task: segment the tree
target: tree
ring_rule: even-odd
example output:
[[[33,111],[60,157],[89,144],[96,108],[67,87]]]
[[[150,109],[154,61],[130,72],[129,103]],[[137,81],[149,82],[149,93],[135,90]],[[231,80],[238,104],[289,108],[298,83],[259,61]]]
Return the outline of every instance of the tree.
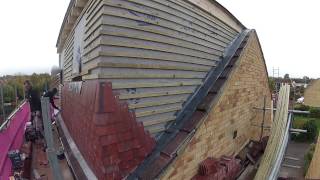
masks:
[[[12,86],[8,85],[4,85],[3,89],[4,95],[4,101],[5,103],[9,103],[13,101],[12,100],[15,95],[14,88]]]
[[[310,79],[308,76],[303,76],[304,83],[307,84],[309,83]]]
[[[3,82],[4,100],[5,103],[13,103],[13,105],[16,101],[16,92],[15,92],[17,89],[17,96],[19,100],[23,100],[24,90],[23,84],[25,80],[30,80],[32,84],[34,89],[40,93],[49,88],[48,86],[49,86],[51,79],[50,75],[45,73],[46,74],[35,74],[35,73],[30,76],[24,75],[5,76],[1,78],[1,82]],[[10,108],[6,107],[5,109],[8,115],[15,106],[13,106]],[[1,106],[0,109],[1,111]]]
[[[273,78],[269,77],[269,87],[272,93],[273,92],[275,91],[275,80]]]
[[[310,78],[307,76],[303,76],[304,81],[305,80],[309,80]]]
[[[289,74],[285,74],[284,77],[284,79],[289,79],[289,77],[290,79]]]
[[[304,124],[303,129],[307,130],[307,133],[303,133],[303,135],[305,135],[306,140],[313,141],[314,141],[318,133],[317,128],[317,126],[315,120],[310,120],[308,121]]]

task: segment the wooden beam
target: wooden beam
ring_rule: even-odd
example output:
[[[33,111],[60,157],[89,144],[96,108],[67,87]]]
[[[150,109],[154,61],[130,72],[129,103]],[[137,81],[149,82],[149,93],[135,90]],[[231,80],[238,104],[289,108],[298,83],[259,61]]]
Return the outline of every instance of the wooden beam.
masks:
[[[120,100],[133,99],[139,98],[154,97],[165,96],[176,95],[185,94],[189,94],[193,93],[193,90],[178,90],[176,91],[172,91],[156,92],[145,93],[129,94],[120,94],[119,97]]]
[[[106,74],[108,73],[98,74],[93,74],[87,75],[86,74],[85,79],[89,80],[90,79],[202,79],[206,76],[202,75],[184,74],[163,73],[162,74],[160,73],[157,74],[153,73],[135,72],[131,73],[127,72],[129,73],[113,73]]]
[[[153,82],[145,82],[147,83],[141,82],[134,83],[130,82],[116,82],[112,83],[112,88],[115,89],[119,89],[136,88],[144,88],[163,87],[169,87],[192,86],[197,86],[202,84],[202,82],[200,81],[192,81],[168,82],[161,82],[156,80]],[[94,75],[89,77],[92,79],[101,79],[98,75]],[[87,80],[88,78],[88,76],[83,76],[83,80]]]
[[[151,134],[155,134],[159,132],[165,131],[166,130],[164,126],[160,126],[156,127],[145,127],[145,129],[149,131]]]
[[[102,68],[106,67],[116,68],[124,68],[143,69],[151,69],[170,70],[177,70],[194,71],[205,72],[209,71],[212,67],[210,66],[198,67],[186,66],[180,65],[182,66],[177,65],[173,66],[175,65],[157,64],[142,64],[124,63],[106,62],[95,62],[97,63],[93,63],[87,66],[87,70],[91,70],[95,68],[102,67]],[[150,61],[152,62],[151,58]]]
[[[162,124],[160,123],[168,122],[174,120],[175,120],[175,116],[171,117],[169,117],[156,119],[152,120],[143,121],[143,125],[145,126],[149,126],[157,124]]]
[[[153,115],[158,114],[169,112],[180,110],[183,107],[179,106],[173,106],[175,107],[170,107],[154,110],[152,110],[140,112],[136,112],[136,117],[139,117],[137,118],[142,117],[149,116]]]
[[[128,105],[129,109],[137,109],[146,107],[155,106],[165,105],[170,104],[177,103],[181,103],[185,101],[185,98],[180,98],[176,99],[172,99],[159,101],[155,101],[142,103],[134,104],[130,104]]]

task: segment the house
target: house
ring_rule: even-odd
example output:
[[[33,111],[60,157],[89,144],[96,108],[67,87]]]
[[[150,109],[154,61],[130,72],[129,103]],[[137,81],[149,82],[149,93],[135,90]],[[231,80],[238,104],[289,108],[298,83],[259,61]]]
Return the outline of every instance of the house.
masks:
[[[280,88],[281,84],[285,83],[290,84],[291,87],[294,88],[307,88],[307,87],[311,80],[307,77],[301,78],[283,78],[279,77],[277,78],[273,78],[275,82],[275,84],[278,90]]]
[[[312,81],[305,90],[304,95],[304,103],[307,105],[315,107],[320,107],[320,79],[316,79]]]
[[[262,121],[270,125],[271,121],[270,111],[264,114],[254,107],[270,106],[271,99],[265,62],[257,34],[254,30],[247,29],[229,11],[213,0],[142,0],[109,0],[72,0],[66,13],[57,42],[63,86],[61,90],[62,122],[76,146],[78,154],[82,158],[83,175],[94,179],[155,179],[190,179],[196,175],[200,163],[210,157],[219,158],[223,156],[234,157],[252,140],[259,140],[260,135],[267,136],[269,132],[260,130]]]

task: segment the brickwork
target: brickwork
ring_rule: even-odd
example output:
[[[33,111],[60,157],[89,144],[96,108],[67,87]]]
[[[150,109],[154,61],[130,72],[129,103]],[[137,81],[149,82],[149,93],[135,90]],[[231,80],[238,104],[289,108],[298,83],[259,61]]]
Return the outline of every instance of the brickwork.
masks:
[[[319,135],[315,150],[313,155],[312,160],[307,171],[306,176],[305,178],[308,179],[320,179],[320,170],[319,172],[320,166],[320,137]]]
[[[219,92],[218,96],[215,100],[213,108],[207,116],[205,121],[199,128],[183,152],[181,152],[174,162],[168,167],[166,172],[162,174],[161,179],[189,179],[195,175],[201,162],[208,157],[219,157],[223,155],[234,155],[251,139],[258,140],[260,135],[260,128],[253,125],[260,125],[262,118],[262,111],[255,110],[253,107],[263,107],[264,97],[266,97],[266,105],[270,107],[271,96],[268,84],[268,77],[265,64],[256,33],[252,33],[249,38],[248,42],[241,54],[226,82]],[[269,111],[265,116],[265,126],[271,125],[271,116]],[[265,134],[269,133],[266,129]]]
[[[307,88],[304,93],[304,100],[305,104],[311,106],[316,107],[320,107],[320,79],[318,79],[313,81],[312,81],[310,85]]]
[[[97,80],[83,82],[82,87],[80,92],[74,92],[67,84],[63,86],[62,95],[62,115],[65,123],[71,135],[84,158],[99,180],[108,179],[121,179],[127,176],[130,172],[134,170],[152,150],[155,145],[154,139],[144,130],[144,126],[136,121],[134,113],[129,112],[127,104],[119,101],[112,91],[112,87],[111,83],[105,82],[100,82]]]

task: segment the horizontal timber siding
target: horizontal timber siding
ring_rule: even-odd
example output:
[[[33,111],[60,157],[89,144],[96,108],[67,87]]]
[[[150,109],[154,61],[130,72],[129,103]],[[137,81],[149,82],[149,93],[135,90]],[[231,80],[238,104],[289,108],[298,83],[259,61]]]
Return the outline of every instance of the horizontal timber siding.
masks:
[[[62,50],[64,51],[63,56],[64,54],[62,66],[63,72],[63,80],[66,81],[71,81],[72,71],[73,56],[73,52],[74,46],[73,48],[74,42],[74,33],[71,33],[69,37],[66,41],[65,48]]]
[[[182,109],[185,101],[194,93],[198,86],[202,84],[209,71],[217,66],[225,50],[240,32],[206,11],[191,3],[183,0],[98,0],[90,2],[83,15],[85,22],[84,37],[75,37],[84,39],[84,48],[82,56],[82,80],[101,79],[106,79],[111,82],[114,90],[118,92],[119,99],[127,102],[130,110],[135,111],[138,121],[141,121],[154,136],[165,130],[168,123],[173,122],[178,111]],[[64,73],[65,80],[71,80],[72,64],[72,38],[68,38],[64,47],[65,54]]]

